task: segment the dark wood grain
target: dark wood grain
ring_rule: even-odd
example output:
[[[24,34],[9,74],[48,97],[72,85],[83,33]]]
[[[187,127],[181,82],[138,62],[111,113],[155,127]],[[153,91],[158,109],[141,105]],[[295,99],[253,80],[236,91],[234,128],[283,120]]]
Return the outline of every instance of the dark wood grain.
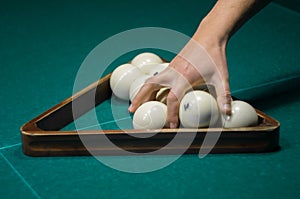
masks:
[[[259,122],[258,126],[238,128],[212,128],[190,129],[163,129],[156,131],[127,129],[126,133],[122,130],[106,130],[100,131],[96,130],[72,131],[58,131],[62,128],[111,96],[111,90],[109,86],[110,75],[107,76],[92,84],[76,94],[53,107],[22,126],[21,132],[24,154],[32,156],[61,156],[84,155],[90,155],[90,151],[93,155],[123,155],[122,151],[127,151],[132,152],[136,155],[154,152],[159,150],[159,154],[176,154],[180,153],[184,150],[185,153],[199,153],[199,148],[206,149],[211,153],[246,153],[269,152],[279,150],[279,132],[280,126],[279,122],[260,111],[256,110],[259,117]],[[179,133],[183,140],[192,133],[196,135],[189,147],[186,150],[179,142],[169,147],[165,146]],[[211,135],[221,133],[216,144],[204,146],[203,141],[207,133]],[[138,138],[131,135],[138,134],[148,134],[151,133],[157,133],[149,138]],[[100,140],[108,138],[116,146],[113,147],[104,144]],[[76,113],[73,112],[72,106],[80,106],[80,109],[76,109]],[[85,146],[81,140],[89,141],[89,146]],[[85,102],[92,101],[89,103]]]

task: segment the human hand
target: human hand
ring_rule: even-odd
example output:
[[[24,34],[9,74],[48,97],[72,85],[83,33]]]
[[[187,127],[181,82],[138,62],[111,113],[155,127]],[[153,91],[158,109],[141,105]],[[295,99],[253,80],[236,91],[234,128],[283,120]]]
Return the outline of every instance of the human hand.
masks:
[[[156,92],[162,87],[169,86],[171,90],[167,98],[168,115],[167,120],[171,128],[177,127],[178,123],[178,118],[179,102],[187,90],[196,84],[210,84],[215,87],[218,106],[221,112],[227,116],[231,114],[231,97],[229,85],[229,78],[225,51],[227,43],[232,34],[238,30],[245,22],[271,1],[269,0],[247,0],[249,1],[239,0],[232,1],[224,0],[219,0],[207,15],[201,22],[192,39],[176,57],[172,61],[167,69],[160,74],[149,79],[139,92],[129,108],[129,112],[133,112],[144,102],[155,99]]]
[[[216,93],[216,97],[220,111],[225,115],[231,115],[231,98],[228,77],[228,73],[225,50],[225,46],[212,45],[202,44],[192,38],[183,49],[171,62],[168,68],[159,74],[148,79],[144,85],[136,96],[128,110],[131,112],[135,112],[138,107],[143,103],[147,101],[155,100],[156,94],[159,89],[163,87],[169,87],[170,91],[167,97],[167,105],[168,111],[167,120],[170,128],[176,128],[178,125],[178,115],[180,102],[187,90],[191,89],[194,86],[202,84],[208,84],[214,86]]]

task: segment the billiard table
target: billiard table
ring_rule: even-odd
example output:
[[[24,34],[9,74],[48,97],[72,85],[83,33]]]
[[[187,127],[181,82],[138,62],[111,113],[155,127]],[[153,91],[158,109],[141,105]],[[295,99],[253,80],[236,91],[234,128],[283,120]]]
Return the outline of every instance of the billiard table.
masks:
[[[107,156],[103,157],[85,156],[31,157],[23,153],[20,127],[33,118],[71,96],[74,92],[73,87],[78,71],[85,59],[96,46],[108,38],[126,30],[143,27],[162,27],[178,31],[191,37],[201,20],[214,4],[214,1],[159,1],[143,2],[135,0],[123,1],[84,1],[80,0],[48,1],[16,1],[3,2],[0,7],[1,63],[1,119],[0,150],[1,198],[185,198],[296,198],[299,194],[300,176],[299,169],[300,141],[299,128],[300,95],[299,91],[300,79],[299,50],[300,20],[299,9],[272,2],[243,26],[231,39],[227,48],[227,54],[232,94],[237,98],[248,102],[258,109],[280,122],[280,136],[279,141],[280,149],[272,152],[249,153],[209,154],[204,157],[194,154],[186,154],[179,157],[173,162],[153,171],[141,172],[134,169],[141,165],[145,167],[154,162],[165,163],[175,155]],[[107,75],[117,66],[129,60],[138,53],[146,50],[154,52],[170,61],[175,55],[158,49],[137,49],[121,56],[110,65],[103,75]],[[111,113],[107,108],[109,104],[102,104],[98,110],[97,115],[104,128],[113,129],[115,121],[108,119]],[[114,169],[108,162],[122,162],[128,170],[136,170],[136,173]],[[61,130],[75,129],[75,124],[71,123]],[[85,82],[86,86],[97,80],[96,77]],[[125,119],[121,125],[131,125]],[[99,70],[104,66],[99,63]]]

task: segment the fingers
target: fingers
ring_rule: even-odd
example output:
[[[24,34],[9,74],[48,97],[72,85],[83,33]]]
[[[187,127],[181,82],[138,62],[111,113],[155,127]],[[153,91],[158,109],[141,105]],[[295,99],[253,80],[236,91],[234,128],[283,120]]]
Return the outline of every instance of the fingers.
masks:
[[[167,120],[169,124],[170,128],[177,128],[178,124],[178,119],[179,109],[180,103],[175,94],[171,91],[170,91],[167,98]]]
[[[128,107],[128,111],[132,113],[136,111],[139,106],[143,103],[147,101],[155,100],[157,91],[161,88],[164,87],[172,87],[173,82],[176,77],[176,73],[175,71],[169,67],[163,71],[159,74],[148,79],[138,93],[132,102],[129,108]]]
[[[217,97],[217,100],[218,106],[222,114],[229,116],[231,115],[231,102],[232,100],[229,85],[228,81],[223,81],[215,84],[216,93]]]
[[[180,102],[184,95],[187,90],[191,88],[191,86],[186,80],[182,79],[181,81],[177,81],[176,86],[173,87],[169,93],[167,97],[167,120],[169,124],[170,128],[177,128],[179,121],[178,114],[179,116],[179,110]]]
[[[154,83],[153,80],[147,80],[138,93],[132,102],[128,109],[129,112],[134,113],[141,104],[147,101],[150,101],[155,99],[157,91],[162,87],[157,83]]]

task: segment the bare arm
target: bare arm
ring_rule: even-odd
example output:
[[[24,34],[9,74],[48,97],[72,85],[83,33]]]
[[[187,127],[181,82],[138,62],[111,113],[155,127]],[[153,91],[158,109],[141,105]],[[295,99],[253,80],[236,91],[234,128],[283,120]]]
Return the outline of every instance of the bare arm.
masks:
[[[231,115],[231,97],[229,83],[229,77],[226,56],[226,46],[228,41],[232,34],[238,30],[245,22],[266,5],[271,0],[219,0],[213,8],[201,22],[197,30],[191,40],[175,58],[171,62],[168,69],[160,74],[149,79],[139,92],[129,108],[129,112],[135,112],[139,105],[146,101],[152,100],[158,90],[167,84],[171,89],[167,99],[168,115],[167,121],[172,129],[178,127],[178,114],[180,101],[187,89],[187,83],[193,85],[196,83],[208,83],[214,85],[216,90],[218,106],[222,113],[227,115]]]
[[[239,29],[243,24],[271,1],[272,0],[219,0],[212,9],[202,21],[200,25],[194,35],[194,39],[199,41],[208,40],[214,40],[222,44],[226,43],[229,39],[231,35]]]

